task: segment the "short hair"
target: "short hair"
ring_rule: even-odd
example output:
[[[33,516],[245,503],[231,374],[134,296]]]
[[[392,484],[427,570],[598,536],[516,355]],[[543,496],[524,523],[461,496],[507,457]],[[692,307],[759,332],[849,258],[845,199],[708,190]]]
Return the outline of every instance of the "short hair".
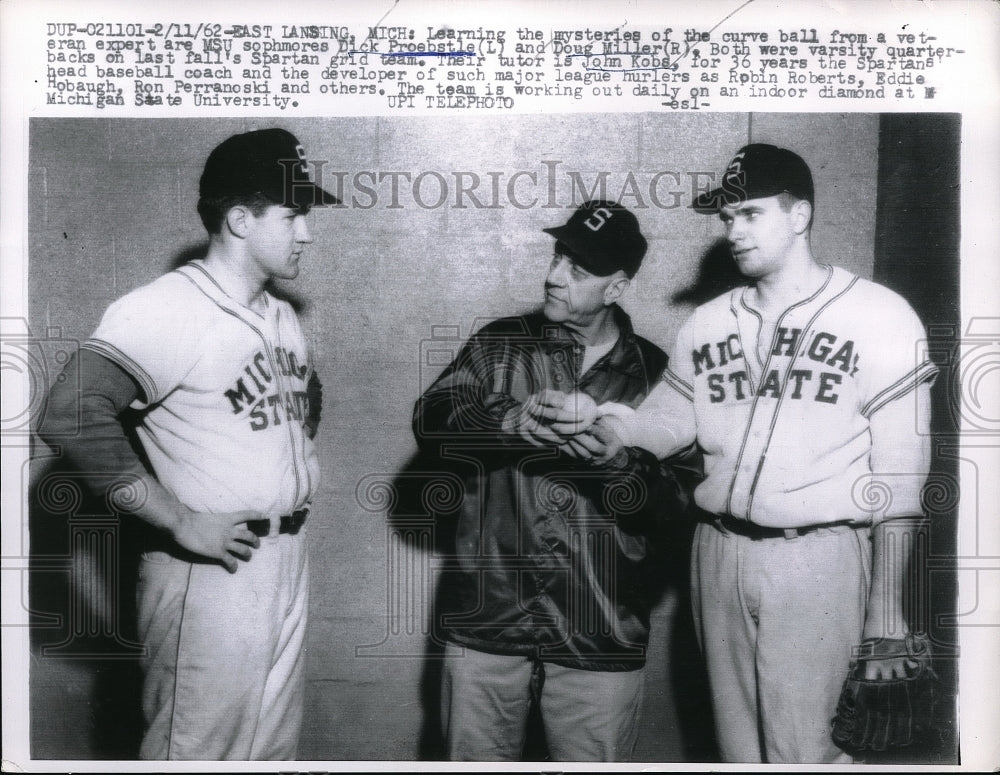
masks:
[[[810,205],[810,218],[807,227],[811,228],[815,211],[815,205],[808,200],[797,196],[787,191],[783,191],[777,195],[780,207],[786,212],[790,212],[794,204],[800,201],[807,201]]]
[[[231,195],[203,197],[199,199],[197,209],[202,222],[209,234],[213,235],[221,233],[223,223],[227,213],[234,207],[240,206],[247,207],[255,217],[259,217],[265,213],[270,206],[281,206],[258,192],[251,194],[235,194]],[[306,204],[297,208],[300,213],[305,214],[310,209]]]

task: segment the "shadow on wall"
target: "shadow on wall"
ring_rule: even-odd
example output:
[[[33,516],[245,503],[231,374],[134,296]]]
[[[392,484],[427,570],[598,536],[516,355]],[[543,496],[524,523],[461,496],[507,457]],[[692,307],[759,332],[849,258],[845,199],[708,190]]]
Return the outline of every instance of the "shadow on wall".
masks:
[[[673,304],[687,304],[695,306],[702,304],[745,283],[745,279],[740,273],[733,259],[728,243],[725,239],[717,239],[703,254],[699,264],[699,270],[694,284],[673,294],[667,302]]]
[[[406,542],[415,551],[430,555],[421,566],[433,568],[440,563],[440,558],[454,553],[452,541],[460,503],[461,491],[452,492],[460,468],[456,463],[418,452],[402,468],[392,482],[393,502],[385,516],[390,530],[402,536],[415,530],[421,532],[423,540],[413,540]],[[424,623],[425,649],[419,689],[422,712],[422,721],[417,748],[419,761],[436,761],[445,759],[440,699],[445,639],[438,626],[437,613],[441,608],[441,587],[438,574],[432,572],[432,601],[429,621]],[[434,497],[434,492],[453,493],[442,497]]]
[[[44,759],[136,759],[142,730],[140,707],[141,674],[138,662],[143,650],[137,639],[134,598],[141,528],[136,522],[116,515],[102,499],[88,495],[79,473],[57,460],[35,460],[32,474],[35,483],[29,494],[30,561],[29,596],[31,615],[30,726],[32,758]]]

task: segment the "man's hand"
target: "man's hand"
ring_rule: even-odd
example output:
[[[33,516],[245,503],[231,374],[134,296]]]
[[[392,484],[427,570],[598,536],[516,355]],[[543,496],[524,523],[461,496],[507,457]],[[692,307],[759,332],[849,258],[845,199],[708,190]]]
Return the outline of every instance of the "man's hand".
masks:
[[[870,681],[877,681],[908,678],[913,675],[915,666],[913,660],[904,652],[890,650],[883,655],[876,657],[871,657],[862,661],[858,677]],[[865,640],[879,642],[892,642],[900,640],[899,635],[893,638],[882,634],[875,636],[871,635],[871,627],[866,627],[864,633]],[[900,631],[904,637],[910,637],[908,628],[904,625]]]
[[[179,545],[191,552],[221,562],[230,573],[235,573],[238,566],[237,559],[245,561],[251,560],[252,549],[260,548],[260,539],[245,525],[248,521],[262,518],[260,514],[250,510],[220,514],[195,512],[185,509],[170,532]]]
[[[237,558],[246,561],[250,559],[252,550],[260,546],[259,538],[245,525],[248,521],[262,519],[262,514],[251,510],[223,513],[195,512],[184,505],[149,473],[143,473],[109,492],[109,500],[124,513],[132,514],[168,534],[183,548],[193,553],[219,562],[231,572],[237,572]]]
[[[562,448],[566,453],[597,466],[613,465],[619,460],[624,448],[624,444],[611,423],[602,418],[589,427],[586,431],[576,434],[566,441]]]
[[[598,411],[596,403],[588,394],[581,392],[574,392],[565,395],[561,413],[552,423],[551,427],[557,434],[566,439],[581,433],[591,427],[598,417]]]
[[[832,736],[835,743],[852,753],[906,746],[925,740],[938,732],[935,717],[935,695],[939,692],[938,679],[934,670],[929,638],[922,634],[908,634],[903,638],[881,639],[867,639],[852,650],[852,658],[833,720]]]
[[[512,408],[504,417],[502,428],[505,432],[518,435],[535,446],[558,445],[594,420],[585,414],[587,407],[586,401],[577,398],[580,394],[566,394],[560,390],[544,389],[531,395],[522,405]],[[592,406],[594,402],[586,396]]]

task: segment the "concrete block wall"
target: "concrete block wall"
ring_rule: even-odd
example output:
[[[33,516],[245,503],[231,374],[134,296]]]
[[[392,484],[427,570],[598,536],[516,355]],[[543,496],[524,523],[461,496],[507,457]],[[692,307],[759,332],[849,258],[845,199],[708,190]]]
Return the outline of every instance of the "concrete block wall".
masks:
[[[348,186],[361,205],[310,214],[314,243],[305,253],[300,278],[284,287],[299,303],[325,388],[324,414],[319,439],[325,477],[310,524],[312,575],[306,726],[299,756],[305,760],[414,759],[427,753],[426,725],[434,675],[423,658],[432,579],[408,601],[399,601],[385,513],[357,493],[364,481],[391,479],[411,463],[416,449],[410,431],[411,404],[442,365],[424,362],[421,346],[436,326],[453,327],[464,340],[478,320],[530,310],[538,302],[553,240],[540,229],[565,222],[574,206],[572,172],[589,187],[606,172],[608,197],[615,198],[632,176],[644,202],[626,196],[650,242],[649,255],[624,303],[638,331],[670,351],[676,330],[691,308],[674,297],[694,283],[707,253],[722,233],[718,220],[687,209],[698,172],[718,176],[738,147],[752,139],[792,147],[812,165],[818,192],[814,245],[820,259],[872,276],[879,119],[861,114],[633,114],[429,118],[80,120],[32,119],[30,127],[30,324],[35,331],[58,325],[64,337],[85,339],[110,301],[196,253],[205,238],[194,207],[201,166],[212,147],[232,133],[275,124],[299,136],[311,160],[323,160],[327,185],[333,172],[398,172],[438,172],[449,185],[449,200],[439,207],[420,207],[407,180],[400,179],[400,208],[389,207],[389,180],[376,185],[378,202]],[[35,661],[31,710],[37,755],[98,759],[92,737],[45,729],[45,718],[86,719],[96,684],[94,664]],[[672,684],[670,645],[681,593],[669,587],[655,614],[647,708],[636,758],[677,762],[685,758],[685,696]],[[455,172],[477,173],[479,199],[490,199],[490,172],[501,173],[499,208],[455,207]],[[540,201],[522,209],[506,199],[507,182],[518,170],[536,174],[536,185],[522,175],[515,192],[519,202]],[[439,179],[427,174],[420,195],[425,205],[438,199]],[[402,547],[403,565],[426,567],[426,552]],[[388,615],[397,605],[415,618],[408,627]],[[649,200],[649,181],[663,171],[657,191],[662,208]],[[553,195],[548,190],[549,166],[555,170]]]

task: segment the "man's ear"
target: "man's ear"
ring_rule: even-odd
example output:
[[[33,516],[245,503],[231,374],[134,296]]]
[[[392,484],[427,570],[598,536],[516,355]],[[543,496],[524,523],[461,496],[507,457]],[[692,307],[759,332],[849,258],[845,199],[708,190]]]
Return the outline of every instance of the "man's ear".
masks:
[[[619,270],[613,277],[612,281],[607,286],[604,293],[604,303],[606,307],[618,301],[630,285],[630,279],[623,271]]]
[[[230,208],[227,212],[225,218],[225,226],[229,233],[241,239],[246,237],[249,231],[253,214],[248,207],[241,205],[237,205]]]
[[[796,234],[801,234],[807,231],[810,225],[812,216],[812,205],[806,200],[797,200],[792,206],[791,212],[792,216],[792,225]]]

